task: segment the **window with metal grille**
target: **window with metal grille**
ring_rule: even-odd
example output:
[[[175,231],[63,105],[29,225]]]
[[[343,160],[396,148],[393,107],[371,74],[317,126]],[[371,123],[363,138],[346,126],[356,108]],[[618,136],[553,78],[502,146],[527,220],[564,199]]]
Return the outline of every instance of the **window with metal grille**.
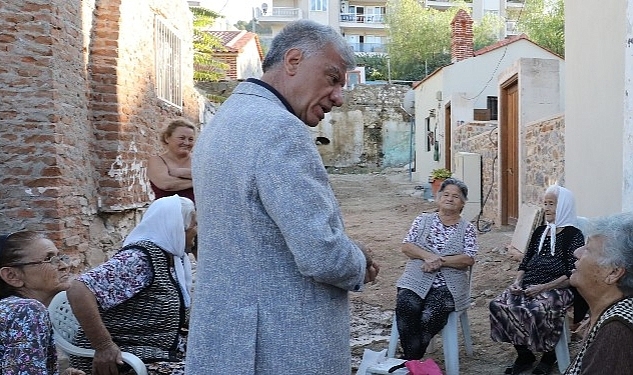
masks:
[[[156,90],[158,98],[167,102],[179,108],[182,108],[182,46],[181,40],[177,35],[161,18],[155,17],[155,48]]]

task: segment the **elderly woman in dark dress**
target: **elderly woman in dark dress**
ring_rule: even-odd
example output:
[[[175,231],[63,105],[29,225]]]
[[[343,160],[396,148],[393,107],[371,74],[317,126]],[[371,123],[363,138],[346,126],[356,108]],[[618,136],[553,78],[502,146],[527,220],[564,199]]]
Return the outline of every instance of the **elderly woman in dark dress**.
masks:
[[[583,233],[575,227],[576,217],[574,197],[568,189],[553,184],[547,189],[544,198],[544,213],[546,224],[538,227],[532,235],[528,248],[520,265],[516,280],[500,295],[490,303],[491,338],[495,341],[513,343],[518,355],[514,363],[506,368],[505,374],[518,374],[531,368],[536,359],[533,351],[544,353],[532,374],[549,374],[556,359],[554,349],[562,332],[566,309],[571,306],[574,298],[573,293],[569,288],[569,280],[575,259],[572,255],[576,249],[584,245]]]
[[[404,273],[397,283],[396,320],[405,360],[417,360],[423,357],[432,338],[443,329],[452,311],[464,309],[469,306],[469,289],[467,269],[475,263],[474,258],[478,250],[476,230],[472,224],[461,218],[461,213],[467,199],[468,189],[462,181],[450,177],[443,182],[438,193],[438,212],[420,215],[414,221],[403,243],[402,252],[409,257]]]

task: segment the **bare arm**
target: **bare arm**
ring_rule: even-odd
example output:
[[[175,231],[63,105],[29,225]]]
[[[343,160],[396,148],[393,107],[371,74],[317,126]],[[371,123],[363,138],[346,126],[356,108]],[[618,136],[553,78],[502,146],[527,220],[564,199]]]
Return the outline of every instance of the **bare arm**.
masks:
[[[74,314],[79,322],[92,346],[95,351],[95,356],[93,362],[93,373],[96,375],[115,375],[119,374],[117,365],[123,364],[120,348],[113,342],[111,337],[101,318],[98,308],[98,305],[94,295],[82,282],[74,280],[66,293]]]
[[[152,156],[148,162],[148,167],[147,171],[150,181],[160,189],[167,191],[174,191],[187,189],[192,187],[191,172],[191,168],[175,168],[170,171],[164,161],[158,156]]]
[[[441,257],[443,267],[449,267],[463,270],[471,266],[475,263],[475,259],[473,257],[463,254],[457,255],[450,255]]]
[[[543,292],[558,288],[566,288],[570,286],[569,279],[566,275],[563,275],[558,278],[547,283],[534,285],[525,288],[525,294],[530,297],[534,297],[540,293]]]

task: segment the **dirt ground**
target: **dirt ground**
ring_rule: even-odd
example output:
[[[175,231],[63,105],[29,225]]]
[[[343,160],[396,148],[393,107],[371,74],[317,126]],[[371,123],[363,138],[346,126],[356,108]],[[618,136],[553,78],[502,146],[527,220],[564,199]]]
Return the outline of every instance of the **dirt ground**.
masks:
[[[419,213],[435,210],[435,204],[422,198],[422,191],[416,188],[416,184],[409,181],[409,173],[401,170],[387,170],[369,173],[357,170],[347,174],[331,173],[331,183],[342,209],[347,231],[351,237],[368,245],[382,269],[374,285],[367,285],[363,293],[352,293],[352,350],[354,371],[360,362],[364,349],[381,350],[387,348],[395,302],[395,282],[404,269],[406,258],[400,251],[400,245],[413,220]],[[505,367],[514,360],[515,352],[511,345],[493,342],[489,335],[488,302],[509,285],[516,275],[520,254],[508,253],[507,249],[513,234],[514,227],[503,227],[479,234],[478,239],[480,248],[474,269],[472,292],[472,304],[468,313],[475,353],[471,358],[465,355],[460,332],[460,374],[503,374]],[[438,346],[426,356],[433,358],[444,369],[441,339]],[[570,344],[571,356],[575,355],[579,345],[578,340]],[[551,374],[559,374],[556,368]]]

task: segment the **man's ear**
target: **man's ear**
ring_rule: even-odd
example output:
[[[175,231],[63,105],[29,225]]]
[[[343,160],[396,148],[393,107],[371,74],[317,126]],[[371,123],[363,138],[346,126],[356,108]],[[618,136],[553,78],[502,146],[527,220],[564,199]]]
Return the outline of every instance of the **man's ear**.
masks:
[[[22,279],[22,272],[19,272],[16,268],[12,267],[2,267],[0,270],[0,277],[9,285],[15,288],[19,288],[23,286],[24,282]]]
[[[293,76],[297,73],[298,68],[299,64],[303,59],[303,51],[296,48],[288,49],[284,55],[284,68],[287,74]]]

